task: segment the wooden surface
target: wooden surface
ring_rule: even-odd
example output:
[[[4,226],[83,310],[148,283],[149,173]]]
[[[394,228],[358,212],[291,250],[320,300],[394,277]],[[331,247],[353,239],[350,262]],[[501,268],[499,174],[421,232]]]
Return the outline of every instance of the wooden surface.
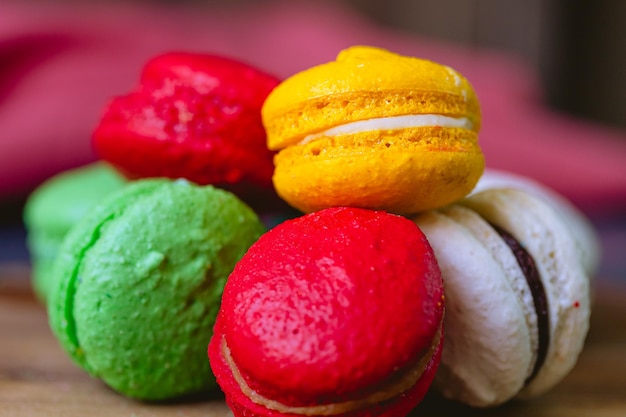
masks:
[[[145,404],[125,398],[113,392],[72,364],[58,346],[48,327],[45,310],[33,298],[28,286],[27,267],[0,268],[0,416],[65,416],[123,416],[132,417],[185,416],[221,417],[231,415],[218,393],[212,398],[198,398],[164,404]],[[596,287],[596,299],[592,317],[591,329],[584,351],[572,373],[557,387],[545,396],[529,402],[513,402],[490,410],[472,410],[438,399],[432,394],[414,411],[413,416],[535,416],[568,417],[589,416],[626,417],[626,284],[599,280]]]

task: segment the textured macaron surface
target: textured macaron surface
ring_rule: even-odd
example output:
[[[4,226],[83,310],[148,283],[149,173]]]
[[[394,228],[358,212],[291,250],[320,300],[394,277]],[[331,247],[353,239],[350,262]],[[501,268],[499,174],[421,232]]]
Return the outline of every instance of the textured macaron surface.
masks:
[[[252,390],[274,401],[293,406],[305,406],[353,400],[382,389],[433,349],[443,313],[443,288],[439,268],[429,245],[421,231],[407,219],[384,212],[350,208],[331,208],[280,224],[261,237],[236,266],[226,285],[212,346],[225,342],[236,367]],[[211,362],[223,359],[212,356]],[[221,351],[213,348],[213,355]]]
[[[444,277],[447,308],[445,320],[446,338],[442,360],[435,381],[435,387],[445,396],[473,406],[482,406],[499,404],[513,397],[520,391],[533,363],[534,349],[532,345],[532,334],[537,330],[529,328],[525,315],[524,300],[514,289],[502,270],[506,267],[515,269],[515,261],[488,224],[477,215],[454,205],[450,211],[441,212],[433,211],[420,215],[417,221],[433,246]],[[502,257],[494,259],[494,252]],[[481,242],[489,240],[488,245]],[[475,223],[467,226],[470,221]]]
[[[64,349],[83,368],[122,394],[143,399],[164,399],[214,388],[215,382],[206,360],[205,346],[211,338],[224,284],[235,263],[264,230],[256,215],[232,194],[209,186],[201,187],[183,180],[154,179],[134,182],[111,196],[71,230],[58,256],[54,272],[58,281],[48,305],[51,327]]]
[[[355,135],[346,135],[340,138],[325,137],[309,143],[284,149],[275,157],[276,167],[273,179],[278,194],[291,205],[306,213],[329,207],[348,206],[385,210],[399,214],[411,214],[441,207],[462,198],[472,189],[482,173],[484,162],[482,153],[475,140],[475,134],[463,129],[445,129],[434,127],[391,131],[373,131]],[[411,138],[425,138],[412,142]]]
[[[546,392],[563,379],[573,368],[583,348],[588,329],[591,306],[589,279],[580,260],[575,241],[568,229],[567,224],[554,208],[540,199],[520,190],[508,189],[491,189],[475,194],[462,202],[490,222],[508,231],[528,252],[534,260],[544,288],[547,305],[549,340],[545,360],[535,376],[526,383],[519,396],[525,398],[533,397]]]
[[[121,188],[126,184],[126,180],[109,165],[99,162],[62,172],[49,179],[39,186],[29,197],[24,208],[24,222],[27,229],[27,241],[33,269],[33,282],[35,291],[42,301],[46,301],[51,285],[51,268],[57,253],[66,235],[73,225],[85,216],[92,207],[100,202],[109,194]]]
[[[344,123],[383,117],[406,115],[435,114],[453,117],[467,117],[477,132],[480,128],[480,108],[475,92],[467,80],[452,68],[424,59],[400,55],[383,49],[364,46],[354,46],[340,52],[335,61],[313,67],[296,74],[283,81],[268,96],[263,106],[262,112],[270,149],[279,149],[298,143],[306,136]]]
[[[589,280],[579,259],[576,243],[567,229],[567,224],[554,208],[540,198],[521,190],[494,188],[478,192],[447,208],[422,214],[415,219],[433,247],[444,277],[447,308],[445,322],[446,342],[435,384],[444,396],[475,406],[494,406],[515,398],[527,398],[543,394],[561,381],[574,366],[582,349],[589,325],[590,305]]]
[[[347,206],[381,210],[407,215],[444,206],[462,198],[472,190],[484,168],[484,157],[478,141],[481,119],[478,99],[469,82],[453,68],[427,60],[399,55],[379,48],[356,46],[340,51],[336,60],[298,73],[280,83],[268,96],[262,108],[263,123],[266,129],[268,147],[276,151],[273,183],[278,195],[292,206],[306,213],[329,207]]]
[[[132,178],[155,177],[185,178],[200,184],[212,184],[231,189],[239,195],[255,187],[271,190],[272,160],[273,154],[266,147],[266,135],[261,122],[260,109],[267,95],[280,80],[247,64],[222,56],[188,53],[169,53],[152,58],[143,69],[139,84],[135,90],[126,95],[113,98],[105,110],[103,116],[94,133],[93,144],[100,157],[121,168]]]
[[[79,219],[83,217],[90,208],[102,200],[103,196],[122,187],[126,182],[109,164],[99,162],[66,171],[52,177],[43,183],[30,195],[24,210],[25,223],[29,228],[45,230],[51,234],[63,236]]]
[[[579,258],[589,277],[593,279],[599,268],[601,257],[601,247],[598,234],[589,219],[565,197],[533,179],[509,172],[492,169],[486,169],[472,193],[490,189],[503,189],[510,188],[522,190],[543,200],[553,208],[564,221],[576,244]]]

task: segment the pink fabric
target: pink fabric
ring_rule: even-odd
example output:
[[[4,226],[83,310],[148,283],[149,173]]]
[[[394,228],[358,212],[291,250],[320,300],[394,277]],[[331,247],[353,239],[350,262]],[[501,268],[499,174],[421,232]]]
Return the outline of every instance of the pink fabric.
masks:
[[[483,130],[479,138],[489,166],[528,176],[558,191],[588,212],[622,210],[626,208],[626,138],[624,133],[558,114],[545,108],[534,75],[515,57],[489,51],[471,49],[415,37],[378,26],[348,9],[330,2],[285,1],[260,2],[246,7],[227,6],[196,9],[138,4],[82,4],[78,2],[56,4],[0,3],[0,197],[23,194],[54,173],[94,160],[90,144],[90,135],[106,102],[111,96],[127,92],[136,83],[143,62],[161,52],[176,50],[218,53],[241,59],[282,77],[334,58],[339,50],[354,44],[366,44],[384,47],[400,53],[427,58],[453,66],[470,79],[477,91],[483,108]]]

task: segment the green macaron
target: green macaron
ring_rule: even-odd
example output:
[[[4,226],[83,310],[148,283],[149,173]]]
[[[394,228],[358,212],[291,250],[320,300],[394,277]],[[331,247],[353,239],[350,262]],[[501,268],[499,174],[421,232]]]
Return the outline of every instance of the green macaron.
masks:
[[[52,177],[44,182],[31,193],[26,202],[23,213],[23,218],[27,233],[27,245],[31,259],[32,275],[32,283],[35,293],[42,302],[46,302],[50,287],[50,270],[57,252],[69,229],[108,194],[119,189],[126,184],[126,180],[109,165],[101,162],[97,162],[63,172]]]
[[[184,180],[148,179],[133,182],[109,197],[72,228],[59,251],[54,267],[54,284],[48,307],[51,328],[70,357],[90,374],[99,378],[116,391],[130,397],[146,400],[161,400],[214,389],[216,385],[205,355],[226,280],[238,260],[265,230],[256,214],[231,193],[209,186],[199,186]]]

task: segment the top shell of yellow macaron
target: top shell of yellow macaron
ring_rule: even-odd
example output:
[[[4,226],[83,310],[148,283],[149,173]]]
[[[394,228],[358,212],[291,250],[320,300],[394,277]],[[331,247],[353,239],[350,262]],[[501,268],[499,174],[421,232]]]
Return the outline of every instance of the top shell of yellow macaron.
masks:
[[[481,122],[480,107],[474,90],[466,78],[454,69],[429,60],[400,55],[380,48],[365,46],[354,46],[340,52],[335,61],[316,66],[298,73],[286,79],[269,94],[262,108],[263,121],[267,134],[267,144],[270,149],[277,150],[298,143],[308,135],[353,121],[402,115],[435,114],[453,117],[466,117],[471,122],[473,131],[479,131]]]
[[[275,167],[273,182],[278,195],[292,206],[304,212],[310,212],[333,206],[347,206],[386,210],[398,214],[411,214],[444,206],[462,198],[469,193],[477,182],[484,168],[484,158],[478,143],[478,131],[480,127],[480,110],[476,94],[466,79],[453,69],[427,60],[403,56],[378,48],[356,46],[340,52],[336,61],[320,65],[294,75],[281,83],[270,93],[262,109],[263,122],[267,132],[268,148],[279,151],[274,158]]]

